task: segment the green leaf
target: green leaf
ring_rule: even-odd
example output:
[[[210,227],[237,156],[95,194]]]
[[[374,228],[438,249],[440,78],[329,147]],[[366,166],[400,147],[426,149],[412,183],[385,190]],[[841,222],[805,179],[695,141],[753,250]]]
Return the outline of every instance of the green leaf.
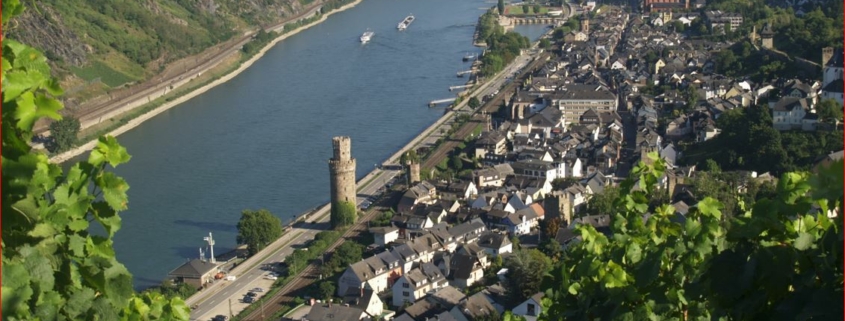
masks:
[[[127,153],[125,148],[118,144],[117,140],[112,136],[102,136],[94,149],[89,156],[89,162],[95,166],[98,166],[105,162],[109,163],[113,167],[126,162],[130,160],[131,156]]]
[[[580,284],[576,282],[574,283],[572,283],[568,288],[568,292],[573,295],[578,295],[579,291],[581,288]]]
[[[190,309],[182,299],[178,297],[173,297],[170,302],[170,310],[173,320],[190,320]]]
[[[70,319],[83,319],[78,316],[80,316],[92,307],[95,296],[95,292],[90,288],[85,287],[85,288],[76,289],[69,295],[67,304],[62,307]]]
[[[626,257],[630,262],[632,264],[636,264],[640,262],[642,258],[642,251],[638,243],[634,242],[633,242],[628,245],[626,253]]]
[[[109,237],[112,237],[121,227],[121,218],[117,215],[116,211],[105,202],[98,201],[92,204],[93,212],[95,218],[106,230],[109,233]]]
[[[27,235],[37,238],[46,238],[51,237],[57,234],[56,230],[52,224],[44,223],[39,223],[35,225],[34,229],[30,231]]]
[[[815,239],[813,235],[805,232],[800,232],[798,238],[794,241],[793,245],[795,248],[801,251],[808,249],[812,246]]]
[[[127,305],[134,292],[132,285],[132,279],[131,275],[122,264],[118,263],[115,261],[113,265],[104,271],[104,277],[106,281],[104,292],[110,303],[116,308],[121,309]]]
[[[87,229],[89,225],[88,221],[87,221],[83,219],[75,219],[77,220],[73,220],[68,224],[68,228],[72,231],[77,232],[83,231]]]
[[[22,13],[24,8],[20,3],[19,0],[4,0],[2,7],[2,23],[4,27],[9,20],[13,17],[18,15]],[[4,38],[3,40],[4,46],[8,40]]]
[[[96,256],[108,258],[113,258],[115,255],[113,247],[113,243],[111,239],[106,238],[99,236],[89,236],[86,242],[86,249],[87,253],[92,256]]]
[[[114,209],[119,211],[127,209],[127,201],[128,203],[126,192],[129,188],[129,185],[121,178],[110,172],[104,172],[97,178],[96,182],[97,186],[101,188],[103,192],[103,196],[107,203]]]
[[[87,239],[75,234],[68,236],[68,248],[73,255],[77,257],[83,257],[85,254],[85,247]]]
[[[717,200],[710,197],[706,197],[696,205],[700,213],[714,217],[717,219],[721,219],[721,210],[723,209],[723,205]]]

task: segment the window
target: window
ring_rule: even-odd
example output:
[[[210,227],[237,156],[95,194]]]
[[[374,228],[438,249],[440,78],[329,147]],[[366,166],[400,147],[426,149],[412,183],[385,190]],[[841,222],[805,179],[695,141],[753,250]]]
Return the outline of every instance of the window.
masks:
[[[536,308],[534,304],[530,303],[527,306],[527,314],[531,316],[536,316]]]
[[[402,295],[406,297],[410,296],[410,293],[406,291],[402,292],[404,294]]]
[[[409,288],[409,284],[407,282],[403,282],[402,286],[404,287],[402,288]]]

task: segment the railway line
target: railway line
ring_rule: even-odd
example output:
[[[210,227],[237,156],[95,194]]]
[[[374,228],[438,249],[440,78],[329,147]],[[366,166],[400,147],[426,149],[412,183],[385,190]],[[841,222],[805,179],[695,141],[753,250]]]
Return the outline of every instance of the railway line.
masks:
[[[462,126],[445,141],[436,148],[425,160],[421,166],[422,170],[429,170],[434,167],[447,157],[447,155],[472,133],[479,124],[484,125],[488,120],[487,115],[494,113],[498,110],[500,103],[508,98],[515,89],[517,85],[523,81],[526,77],[544,63],[548,57],[548,53],[543,53],[522,70],[514,79],[503,88],[491,99],[475,111],[474,111],[470,120]]]
[[[295,297],[293,294],[307,287],[315,282],[319,280],[319,265],[312,262],[290,282],[284,286],[270,298],[266,300],[262,308],[254,311],[241,319],[251,321],[266,320],[282,309],[285,304],[293,302]],[[326,254],[332,253],[341,244],[350,239],[356,238],[362,233],[367,231],[367,223],[382,211],[385,207],[379,206],[369,210],[365,216],[352,226],[334,243],[326,250]]]

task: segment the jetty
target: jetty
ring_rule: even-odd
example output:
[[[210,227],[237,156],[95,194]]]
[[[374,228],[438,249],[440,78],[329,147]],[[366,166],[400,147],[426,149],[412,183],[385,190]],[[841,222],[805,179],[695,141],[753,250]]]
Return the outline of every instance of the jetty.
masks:
[[[434,100],[429,103],[429,107],[434,107],[439,104],[446,103],[454,102],[457,99],[455,98],[448,98],[446,99]]]
[[[461,71],[457,72],[457,77],[462,77],[467,74],[471,74],[475,71],[471,70],[464,70],[466,71]]]
[[[470,84],[468,85],[464,85],[450,86],[449,89],[451,91],[458,89],[461,89],[470,88],[474,86],[474,84]]]

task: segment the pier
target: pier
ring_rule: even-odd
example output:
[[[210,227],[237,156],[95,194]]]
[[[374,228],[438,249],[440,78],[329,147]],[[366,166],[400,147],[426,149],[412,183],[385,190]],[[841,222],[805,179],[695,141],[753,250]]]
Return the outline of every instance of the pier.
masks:
[[[451,91],[458,89],[461,89],[470,88],[474,86],[474,84],[469,84],[471,85],[466,85],[450,86],[449,89]]]
[[[446,99],[434,100],[429,103],[429,107],[435,107],[437,104],[454,102],[457,99],[455,98],[448,98]]]
[[[462,77],[467,74],[471,74],[475,71],[471,70],[464,70],[466,71],[461,71],[457,72],[457,77]]]

